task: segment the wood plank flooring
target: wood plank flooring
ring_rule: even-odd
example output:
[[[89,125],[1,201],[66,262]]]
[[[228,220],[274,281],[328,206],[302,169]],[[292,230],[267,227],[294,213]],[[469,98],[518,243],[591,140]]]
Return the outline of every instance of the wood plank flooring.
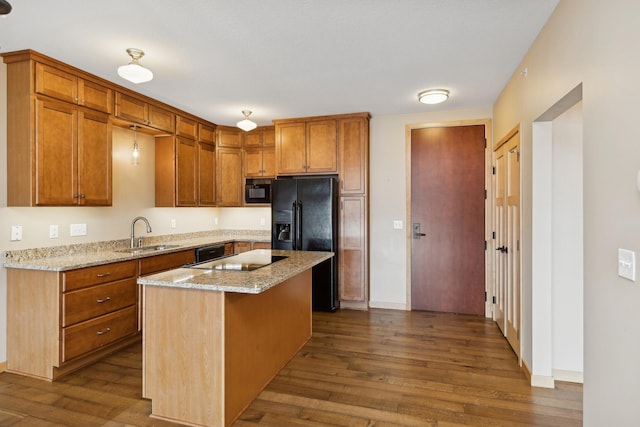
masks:
[[[341,310],[335,313],[314,313],[312,338],[244,412],[234,426],[495,426],[582,426],[582,386],[560,382],[554,390],[531,388],[517,364],[516,358],[493,322],[480,317],[424,312],[409,312],[373,309],[368,312]],[[93,365],[52,383],[6,373],[0,374],[0,426],[174,426],[175,424],[149,418],[151,402],[141,398],[141,347],[138,343]]]

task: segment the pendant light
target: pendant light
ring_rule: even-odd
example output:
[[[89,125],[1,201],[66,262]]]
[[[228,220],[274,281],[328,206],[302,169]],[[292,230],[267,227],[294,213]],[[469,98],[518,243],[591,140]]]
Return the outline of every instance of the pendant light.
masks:
[[[131,164],[134,165],[139,165],[140,155],[140,150],[139,146],[137,142],[137,132],[138,126],[134,125],[130,127],[134,132],[134,142],[131,151]]]
[[[144,56],[144,52],[142,50],[134,48],[130,48],[125,51],[132,59],[131,63],[119,67],[117,72],[119,76],[136,84],[151,81],[153,78],[153,72],[139,64],[139,60]]]
[[[242,113],[245,117],[245,119],[238,122],[237,123],[237,127],[245,131],[249,131],[255,129],[257,126],[257,124],[247,118],[252,114],[252,111],[248,110],[242,110]]]
[[[428,104],[436,104],[441,103],[447,100],[449,96],[449,91],[444,89],[431,89],[423,91],[418,94],[418,98],[421,103]]]

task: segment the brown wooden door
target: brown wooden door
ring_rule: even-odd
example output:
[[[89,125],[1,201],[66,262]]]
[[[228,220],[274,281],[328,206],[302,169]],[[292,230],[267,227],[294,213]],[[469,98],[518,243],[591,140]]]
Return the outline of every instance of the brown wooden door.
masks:
[[[198,146],[199,148],[198,156],[199,168],[199,206],[215,206],[216,202],[215,169],[216,159],[215,146],[201,141]]]
[[[176,137],[177,158],[176,159],[176,173],[177,179],[176,194],[177,206],[197,206],[197,183],[198,179],[197,156],[197,150],[195,141],[186,138]]]
[[[276,151],[277,159],[277,170],[279,174],[304,173],[306,164],[305,151],[305,122],[299,123],[290,123],[279,125],[276,129],[276,141],[277,147]]]
[[[242,206],[242,157],[241,150],[230,148],[217,148],[217,186],[218,206]]]
[[[108,115],[103,113],[86,111],[78,111],[78,184],[79,204],[89,206],[112,206],[112,155],[111,132]]]
[[[485,125],[414,129],[411,133],[411,209],[412,220],[411,291],[412,309],[484,315],[485,309],[485,239],[484,235],[485,215],[484,155],[485,143]]]
[[[77,168],[77,128],[78,112],[75,106],[58,102],[37,100],[36,105],[36,168],[35,184],[36,192],[36,205],[63,206],[76,205],[78,201]]]
[[[306,173],[314,173],[337,172],[337,124],[336,120],[326,120],[324,121],[316,121],[308,122],[306,126]]]

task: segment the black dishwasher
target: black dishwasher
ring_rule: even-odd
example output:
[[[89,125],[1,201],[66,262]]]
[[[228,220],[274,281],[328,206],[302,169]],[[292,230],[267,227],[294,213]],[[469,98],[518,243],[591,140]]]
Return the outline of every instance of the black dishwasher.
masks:
[[[220,258],[225,256],[224,250],[225,248],[224,244],[220,245],[210,246],[198,248],[195,249],[195,257],[196,263],[215,259]]]

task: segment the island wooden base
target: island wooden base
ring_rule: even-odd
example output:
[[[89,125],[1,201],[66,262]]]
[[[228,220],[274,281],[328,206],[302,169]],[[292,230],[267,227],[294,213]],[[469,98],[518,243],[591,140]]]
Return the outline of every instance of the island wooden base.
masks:
[[[143,396],[152,400],[152,417],[195,426],[229,426],[282,368],[311,337],[311,270],[309,269],[260,294],[243,294],[170,287],[144,286],[143,377]]]

